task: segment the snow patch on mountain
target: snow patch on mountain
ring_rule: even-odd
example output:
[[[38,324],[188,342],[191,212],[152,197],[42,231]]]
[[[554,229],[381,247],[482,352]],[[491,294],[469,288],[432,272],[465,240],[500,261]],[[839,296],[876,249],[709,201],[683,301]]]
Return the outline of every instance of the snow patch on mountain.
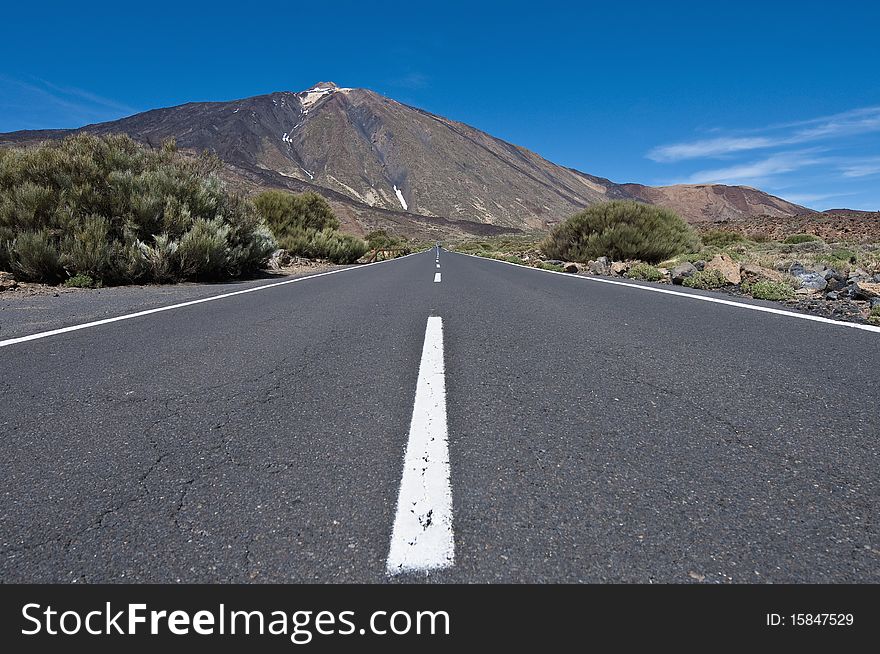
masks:
[[[329,83],[321,83],[310,89],[299,94],[302,107],[307,110],[323,98],[338,92],[347,93],[351,91],[351,88],[341,88]]]
[[[405,200],[401,190],[394,184],[393,189],[396,194],[399,201],[404,211],[408,211],[408,206]]]

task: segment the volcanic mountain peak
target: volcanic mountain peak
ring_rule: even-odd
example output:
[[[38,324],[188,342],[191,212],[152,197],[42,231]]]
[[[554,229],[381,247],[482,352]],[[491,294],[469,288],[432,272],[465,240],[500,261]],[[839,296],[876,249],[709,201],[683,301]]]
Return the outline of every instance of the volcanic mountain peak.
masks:
[[[306,110],[312,108],[318,101],[322,99],[338,92],[345,93],[352,91],[352,89],[338,87],[334,82],[320,82],[311,88],[296,95],[300,98],[301,106]]]
[[[673,208],[689,221],[713,221],[770,214],[782,216],[809,213],[807,209],[752,189],[721,186],[648,187],[636,184],[620,184],[555,164],[526,149],[501,140],[475,128],[394,101],[369,90],[347,88],[325,80],[301,92],[280,92],[229,102],[200,102],[146,112],[108,123],[87,126],[77,130],[51,130],[0,135],[0,144],[26,144],[79,131],[103,134],[122,132],[155,147],[171,136],[183,150],[215,152],[227,165],[224,177],[244,192],[274,186],[298,192],[311,190],[327,196],[346,228],[357,233],[384,227],[406,235],[430,236],[450,232],[493,233],[546,228],[591,204],[612,199],[634,199]]]

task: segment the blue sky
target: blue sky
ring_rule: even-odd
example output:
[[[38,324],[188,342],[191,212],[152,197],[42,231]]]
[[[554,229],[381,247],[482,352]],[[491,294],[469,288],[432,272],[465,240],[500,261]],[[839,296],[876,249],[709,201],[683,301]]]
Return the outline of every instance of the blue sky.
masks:
[[[372,89],[394,98],[470,124],[535,151],[552,161],[615,180],[658,184],[713,181],[751,185],[816,208],[845,207],[879,210],[880,202],[880,4],[864,2],[668,2],[662,3],[446,2],[314,2],[202,3],[158,0],[149,4],[103,3],[6,3],[0,50],[0,131],[76,126],[194,100],[227,100],[280,90],[301,90],[323,80]]]

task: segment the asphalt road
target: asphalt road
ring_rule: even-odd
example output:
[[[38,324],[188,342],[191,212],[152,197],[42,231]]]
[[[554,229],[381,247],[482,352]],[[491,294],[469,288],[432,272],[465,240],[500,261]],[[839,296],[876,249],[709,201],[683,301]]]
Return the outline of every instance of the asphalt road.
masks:
[[[880,333],[528,269],[452,253],[428,253],[1,347],[0,579],[5,582],[307,582],[880,582],[880,414],[877,403]],[[444,568],[388,575],[386,567],[407,449],[428,317],[441,317],[453,555]]]

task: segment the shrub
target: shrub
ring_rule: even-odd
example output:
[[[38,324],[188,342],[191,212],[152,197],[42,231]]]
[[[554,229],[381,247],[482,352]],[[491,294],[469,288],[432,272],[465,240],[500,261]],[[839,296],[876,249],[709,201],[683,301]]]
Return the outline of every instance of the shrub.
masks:
[[[817,236],[810,234],[801,233],[799,234],[794,234],[787,237],[783,242],[786,244],[793,245],[805,243],[810,242],[820,241],[821,239]]]
[[[191,229],[182,236],[175,253],[177,258],[181,277],[204,280],[213,280],[222,278],[227,268],[230,256],[229,239],[230,228],[217,219],[209,220],[197,219]]]
[[[171,141],[158,150],[147,149],[124,135],[98,136],[80,134],[36,147],[0,150],[0,261],[33,281],[58,281],[66,276],[87,275],[100,282],[160,281],[237,276],[257,269],[268,257],[275,245],[252,203],[227,192],[216,175],[221,164],[215,156],[192,157],[179,153]],[[226,249],[225,265],[218,265],[222,249]],[[205,235],[210,224],[213,241]],[[215,239],[222,234],[223,248]]]
[[[227,269],[231,275],[238,276],[256,270],[266,263],[267,259],[277,247],[276,239],[266,225],[260,221],[249,230],[243,232],[234,226],[230,238],[232,245],[227,260]]]
[[[780,301],[792,297],[794,292],[791,286],[783,282],[779,282],[770,280],[760,280],[750,283],[744,283],[740,286],[742,291],[749,294],[754,298],[758,299]]]
[[[725,230],[715,229],[702,234],[701,239],[704,245],[708,247],[713,247],[721,249],[725,249],[733,245],[745,242],[746,240],[741,234]]]
[[[64,286],[78,288],[93,288],[100,285],[90,276],[81,274],[79,274],[69,278],[64,282]]]
[[[164,233],[154,237],[152,245],[143,242],[139,244],[140,249],[146,262],[146,269],[148,277],[152,280],[160,283],[167,282],[174,282],[180,280],[179,267],[179,261],[177,256],[178,242],[172,239],[169,234]]]
[[[631,279],[647,281],[660,281],[665,277],[656,267],[643,263],[637,263],[629,268],[625,274],[626,277]]]
[[[326,259],[338,264],[349,264],[355,262],[366,253],[368,248],[366,242],[356,237],[339,232],[333,229],[318,230],[301,230],[279,239],[279,244],[293,255],[314,259]]]
[[[553,230],[540,247],[549,258],[584,262],[606,255],[614,260],[639,259],[652,263],[656,263],[681,253],[695,249],[698,243],[697,237],[687,224],[672,211],[664,208],[628,201],[614,201],[592,206],[573,216]]]
[[[386,230],[375,230],[366,235],[365,239],[370,249],[390,248],[399,246],[403,240],[388,234]]]
[[[274,234],[279,238],[283,237],[295,231],[304,230],[310,230],[339,229],[339,222],[333,213],[329,203],[321,196],[311,192],[307,192],[300,195],[281,191],[270,190],[262,193],[254,198],[254,204]]]
[[[868,322],[876,325],[880,325],[880,306],[876,306],[871,309],[868,318]]]
[[[407,243],[406,239],[389,234],[384,230],[375,230],[366,235],[365,239],[370,250],[394,249],[398,251],[395,256],[401,256],[412,252],[412,247]]]
[[[857,254],[852,250],[845,248],[834,248],[827,254],[827,260],[834,261],[840,261],[851,264],[855,264],[857,261]]]
[[[535,266],[544,270],[548,270],[558,272],[564,272],[564,267],[556,264],[552,264],[545,262],[541,261]]]
[[[19,234],[12,242],[10,252],[13,272],[27,281],[56,283],[62,276],[64,271],[61,262],[61,258],[57,248],[56,241],[46,229],[34,232],[26,231]]]
[[[326,259],[339,264],[353,263],[367,252],[368,244],[359,238],[338,232],[339,222],[333,214],[330,206],[324,198],[314,193],[306,193],[299,195],[278,191],[267,191],[256,197],[254,203],[281,246],[294,255],[314,259]]]
[[[728,284],[721,272],[717,270],[711,270],[707,271],[698,271],[683,280],[683,285],[687,287],[701,289],[711,289],[720,288]]]
[[[146,253],[147,245],[135,238],[123,248],[117,259],[116,271],[120,280],[129,283],[135,283],[144,282],[149,279],[151,268]]]
[[[62,242],[62,263],[67,270],[75,271],[79,275],[100,280],[113,276],[113,267],[117,258],[117,249],[119,244],[112,241],[110,235],[110,222],[105,218],[98,215],[92,215],[85,218],[74,227],[73,234]]]
[[[325,258],[337,264],[350,264],[355,262],[367,252],[367,244],[359,238],[330,229],[326,229],[317,233],[314,244],[320,258]]]

